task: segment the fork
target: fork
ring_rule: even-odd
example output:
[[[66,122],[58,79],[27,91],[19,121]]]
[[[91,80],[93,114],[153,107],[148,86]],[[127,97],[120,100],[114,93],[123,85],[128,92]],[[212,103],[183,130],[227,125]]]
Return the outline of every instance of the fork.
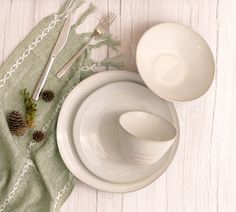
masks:
[[[56,76],[59,78],[61,78],[69,69],[82,54],[88,47],[93,39],[96,37],[105,33],[107,29],[112,23],[116,17],[114,13],[110,12],[107,17],[104,18],[99,22],[94,31],[87,41],[86,40],[86,44],[75,54],[72,57],[62,68],[57,74]]]

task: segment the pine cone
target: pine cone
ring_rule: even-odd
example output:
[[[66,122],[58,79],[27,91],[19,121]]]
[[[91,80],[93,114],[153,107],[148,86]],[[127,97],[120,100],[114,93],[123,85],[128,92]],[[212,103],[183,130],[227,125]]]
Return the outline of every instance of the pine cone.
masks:
[[[20,112],[16,111],[14,111],[9,114],[9,116],[8,123],[10,131],[14,134],[18,136],[23,136],[27,128],[27,126]]]
[[[33,140],[37,142],[39,142],[43,140],[44,138],[44,133],[41,131],[35,131],[33,134]]]
[[[49,90],[45,90],[42,95],[42,97],[46,102],[50,102],[51,101],[54,99],[54,95],[53,91]]]

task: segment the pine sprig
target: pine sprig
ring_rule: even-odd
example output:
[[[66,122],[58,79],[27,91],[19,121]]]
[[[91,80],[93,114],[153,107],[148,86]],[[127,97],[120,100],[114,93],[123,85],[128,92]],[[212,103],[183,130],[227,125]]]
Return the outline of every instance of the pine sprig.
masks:
[[[32,99],[30,96],[30,94],[25,88],[24,91],[23,89],[21,93],[24,97],[24,100],[26,112],[26,122],[29,128],[33,128],[35,125],[35,121],[37,109],[37,105]]]

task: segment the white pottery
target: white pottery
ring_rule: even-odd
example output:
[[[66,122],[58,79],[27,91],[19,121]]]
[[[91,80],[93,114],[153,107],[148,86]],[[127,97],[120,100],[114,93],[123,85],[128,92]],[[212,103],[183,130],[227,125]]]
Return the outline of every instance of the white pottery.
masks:
[[[183,25],[175,23],[163,23],[150,28],[142,37],[139,42],[136,55],[136,61],[139,73],[147,86],[155,93],[159,96],[170,101],[189,101],[197,98],[203,95],[209,88],[212,83],[214,77],[215,67],[214,59],[210,48],[200,35],[191,29]]]
[[[165,102],[161,101],[154,93],[144,86],[133,82],[114,82],[103,87],[97,90],[89,96],[81,105],[75,117],[73,128],[73,135],[75,146],[80,157],[85,166],[93,173],[99,177],[105,180],[117,183],[127,183],[139,181],[151,175],[160,165],[160,161],[149,166],[142,166],[130,163],[125,160],[121,152],[118,137],[120,129],[119,120],[120,115],[128,111],[139,110],[143,110],[159,114],[161,114],[166,117],[170,116],[169,109]]]
[[[123,155],[128,162],[140,165],[150,165],[161,159],[165,153],[169,150],[173,143],[175,139],[176,134],[176,130],[174,126],[169,122],[161,117],[153,114],[141,111],[130,111],[132,112],[127,112],[121,115],[119,119],[120,127],[119,140],[121,147],[121,151]]]
[[[177,131],[177,136],[174,143],[169,151],[165,155],[162,162],[155,172],[145,179],[136,182],[130,183],[115,183],[109,182],[98,177],[93,174],[85,167],[77,153],[74,144],[72,136],[72,131],[74,118],[77,111],[84,99],[93,92],[103,86],[110,83],[120,81],[129,81],[138,83],[143,84],[142,80],[137,73],[130,72],[126,71],[108,71],[99,73],[88,78],[79,83],[70,93],[65,100],[61,109],[58,120],[57,127],[57,144],[61,155],[64,162],[68,168],[76,178],[85,183],[97,189],[109,192],[129,192],[137,190],[142,188],[148,185],[158,178],[167,168],[171,162],[176,152],[178,146],[179,140],[179,124],[177,115],[174,107],[172,103],[165,102],[170,111],[171,117],[164,117],[169,121],[176,127]],[[160,100],[164,102],[164,100]]]

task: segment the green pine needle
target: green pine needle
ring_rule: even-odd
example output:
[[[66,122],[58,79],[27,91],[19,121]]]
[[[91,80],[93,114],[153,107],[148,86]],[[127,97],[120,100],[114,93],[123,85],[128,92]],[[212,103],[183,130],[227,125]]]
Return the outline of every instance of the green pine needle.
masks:
[[[23,89],[21,93],[24,97],[24,101],[26,110],[26,121],[29,128],[33,128],[35,126],[35,122],[37,109],[37,105],[32,99],[30,96],[30,93],[26,90],[28,89]]]

